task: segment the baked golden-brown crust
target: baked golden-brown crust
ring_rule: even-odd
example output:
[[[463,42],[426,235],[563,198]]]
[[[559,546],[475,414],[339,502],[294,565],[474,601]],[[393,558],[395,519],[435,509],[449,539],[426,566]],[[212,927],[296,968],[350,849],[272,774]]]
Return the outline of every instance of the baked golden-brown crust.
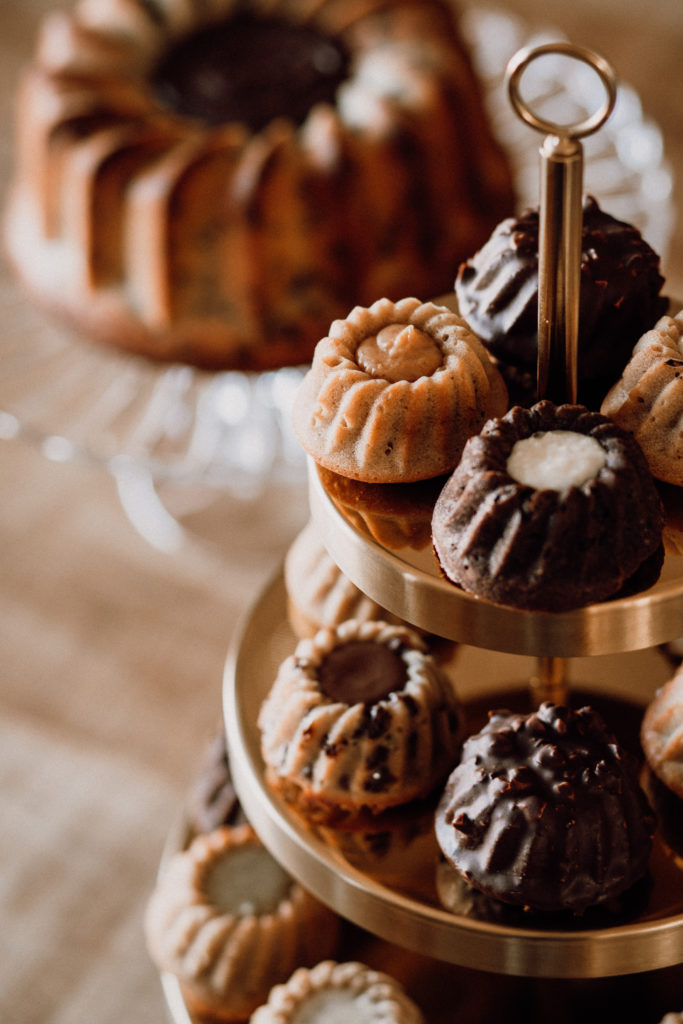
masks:
[[[356,1024],[425,1024],[425,1019],[417,1006],[406,994],[402,986],[387,974],[373,970],[361,963],[352,961],[342,963],[324,960],[311,969],[298,969],[285,985],[275,986],[266,1004],[255,1012],[251,1019],[251,1024],[289,1024],[302,1012],[306,1012],[306,1021],[323,1023],[329,1019],[324,1011],[328,1005],[334,1013],[334,1020],[347,1020]]]
[[[91,336],[163,360],[178,360],[211,367],[265,368],[309,361],[314,347],[331,322],[357,301],[369,302],[381,294],[403,294],[410,286],[432,296],[450,289],[455,266],[478,245],[513,202],[508,166],[488,127],[478,88],[449,5],[439,0],[365,0],[361,3],[247,0],[238,10],[303,26],[340,41],[350,56],[348,75],[331,102],[316,103],[301,124],[281,117],[253,130],[236,119],[213,125],[165,106],[150,85],[157,68],[172,47],[208,26],[219,26],[234,16],[234,0],[79,0],[70,12],[51,12],[42,23],[32,63],[23,76],[17,101],[16,160],[7,218],[7,246],[20,275],[37,298]]]
[[[674,677],[659,690],[645,711],[641,728],[641,742],[649,766],[665,785],[678,796],[683,798],[683,668],[679,668]]]
[[[411,482],[449,473],[458,462],[467,439],[478,432],[489,417],[503,414],[507,407],[507,391],[502,378],[479,341],[457,314],[442,306],[410,297],[394,302],[384,297],[367,308],[356,306],[345,319],[333,322],[328,336],[317,343],[311,368],[298,389],[293,411],[294,429],[303,447],[317,463],[338,474],[369,483]]]
[[[335,629],[320,630],[313,638],[301,640],[292,655],[281,664],[276,680],[262,706],[258,722],[261,733],[261,749],[269,782],[310,818],[324,823],[349,822],[368,813],[376,814],[429,794],[445,777],[457,758],[462,730],[462,714],[450,680],[427,650],[424,641],[411,629],[382,622],[359,622],[348,620]],[[382,693],[372,692],[357,667],[371,663],[374,654],[383,653],[387,660],[395,659],[399,677],[391,687],[383,685],[387,674],[382,665]],[[331,692],[325,684],[325,672],[335,657],[353,651],[357,664],[335,671],[336,692]]]
[[[658,321],[653,329],[645,333],[637,343],[621,377],[608,392],[601,406],[602,411],[635,437],[644,453],[652,474],[660,480],[679,486],[683,485],[683,310],[673,317],[665,316]]]
[[[223,828],[196,837],[187,849],[174,855],[162,872],[146,909],[145,932],[149,952],[159,969],[177,976],[190,1009],[224,1021],[243,1021],[259,1005],[264,1002],[272,985],[285,980],[298,965],[313,965],[321,956],[334,954],[338,932],[338,918],[289,878],[266,851],[250,825],[246,824]]]

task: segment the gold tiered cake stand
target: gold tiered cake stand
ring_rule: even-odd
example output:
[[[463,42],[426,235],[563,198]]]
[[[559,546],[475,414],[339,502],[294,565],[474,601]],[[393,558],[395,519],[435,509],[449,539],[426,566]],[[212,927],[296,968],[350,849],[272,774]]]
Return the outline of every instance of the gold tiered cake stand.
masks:
[[[280,572],[247,615],[234,640],[225,669],[223,705],[233,779],[241,804],[266,846],[291,875],[365,934],[392,945],[384,967],[402,977],[427,972],[425,986],[447,984],[452,969],[478,972],[502,998],[521,998],[503,979],[548,986],[563,1000],[570,985],[615,982],[628,985],[625,975],[638,975],[646,1000],[654,977],[683,1005],[683,829],[680,802],[673,808],[644,769],[643,782],[661,815],[647,876],[615,906],[591,909],[582,916],[535,914],[479,898],[442,862],[433,832],[433,807],[423,805],[381,818],[362,833],[327,830],[302,819],[268,784],[261,753],[257,716],[282,661],[293,652],[296,640],[289,623],[285,584]],[[326,549],[343,573],[368,596],[403,619],[458,646],[450,670],[464,704],[470,731],[474,731],[494,707],[525,709],[546,698],[593,704],[625,746],[639,753],[638,733],[644,705],[671,673],[671,666],[656,646],[683,636],[683,558],[668,554],[658,581],[647,589],[566,613],[528,612],[474,598],[441,578],[432,552],[430,525],[436,483],[368,486],[334,476],[311,462],[308,467],[310,513]],[[549,127],[525,110],[519,83],[526,66],[542,52],[558,50],[592,65],[606,85],[605,107],[587,122],[555,130],[542,149],[539,357],[539,392],[549,397],[575,397],[577,278],[581,189],[580,135],[596,130],[612,109],[615,89],[611,70],[594,53],[559,44],[520,53],[509,69],[510,96],[517,110],[540,131]],[[174,979],[164,979],[177,1024],[187,1023]],[[429,1017],[432,1022],[456,1019],[443,1009],[443,1000]],[[582,681],[568,685],[569,660]],[[552,1019],[532,1010],[526,1020]],[[496,1019],[511,1019],[499,1006]]]
[[[440,864],[429,816],[417,811],[382,825],[387,835],[356,836],[317,829],[297,816],[268,786],[260,753],[257,715],[279,664],[293,649],[283,582],[277,579],[249,616],[227,665],[224,690],[225,718],[234,779],[241,802],[266,845],[292,874],[345,917],[381,937],[426,955],[466,967],[533,977],[596,978],[655,970],[683,963],[683,859],[660,828],[653,853],[651,875],[617,908],[586,913],[582,918],[550,918],[496,907],[455,891],[453,908],[446,909],[436,887]],[[624,742],[636,748],[642,706],[671,670],[653,646],[683,635],[683,565],[679,557],[668,558],[657,584],[645,592],[561,614],[525,612],[472,597],[440,578],[431,549],[429,485],[369,487],[338,478],[309,464],[310,514],[330,555],[347,577],[376,602],[418,627],[463,645],[453,664],[457,687],[466,689],[469,716],[474,724],[493,706],[523,704],[548,696],[567,695],[566,660],[620,653],[612,685],[602,686],[606,670],[601,657],[591,703],[601,708]],[[591,64],[604,80],[607,96],[604,108],[586,122],[554,130],[542,149],[540,273],[539,380],[545,395],[561,391],[570,399],[575,395],[576,317],[580,247],[581,187],[581,135],[597,129],[613,108],[615,89],[610,69],[596,55],[560,44],[520,53],[509,70],[510,94],[517,109],[523,109],[519,81],[526,66],[541,53],[558,50]],[[501,687],[501,664],[486,667],[491,651],[513,656],[516,687]],[[642,679],[630,701],[622,696],[626,651],[628,663]],[[413,515],[402,546],[399,536],[409,509]],[[571,696],[586,702],[586,688],[580,687]],[[549,131],[545,121],[534,126]]]

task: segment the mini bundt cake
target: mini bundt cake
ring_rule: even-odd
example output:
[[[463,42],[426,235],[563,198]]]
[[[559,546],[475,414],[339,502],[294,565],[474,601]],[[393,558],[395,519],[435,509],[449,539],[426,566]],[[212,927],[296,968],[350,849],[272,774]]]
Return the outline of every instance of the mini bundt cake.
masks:
[[[683,310],[675,316],[664,316],[637,342],[620,378],[606,394],[600,410],[634,436],[644,453],[652,473],[657,479],[679,486],[683,486]]]
[[[304,449],[317,463],[338,474],[369,483],[410,482],[446,474],[456,466],[467,438],[476,433],[490,416],[502,415],[507,407],[507,392],[501,377],[481,344],[457,314],[442,306],[409,297],[395,302],[383,297],[368,308],[356,306],[344,320],[335,320],[327,336],[316,345],[312,365],[297,391],[293,411],[294,430]]]
[[[300,638],[314,636],[321,628],[335,628],[346,620],[371,621],[379,620],[397,623],[397,619],[357,588],[341,571],[324,546],[312,521],[309,521],[290,546],[285,557],[284,574],[289,620],[296,635]]]
[[[296,971],[286,983],[276,986],[269,995],[268,1002],[253,1014],[250,1024],[345,1024],[426,1024],[425,1019],[417,1006],[395,979],[385,973],[374,970],[359,962],[351,961],[345,962],[323,961],[310,969],[302,968]]]
[[[41,302],[89,335],[157,359],[183,361],[213,368],[261,369],[306,362],[333,318],[344,314],[354,302],[416,290],[431,296],[450,290],[454,267],[480,244],[514,201],[508,164],[488,124],[482,97],[451,4],[438,0],[79,0],[70,12],[54,11],[43,20],[33,60],[20,83],[16,116],[16,158],[6,226],[7,248],[21,278]]]
[[[615,595],[639,569],[654,561],[654,578],[647,572],[647,586],[654,584],[662,562],[662,506],[644,457],[634,439],[608,418],[578,405],[561,405],[542,400],[529,410],[514,406],[503,418],[491,420],[466,446],[460,463],[445,485],[435,505],[432,530],[436,558],[446,577],[470,593],[494,602],[539,611],[566,611]]]
[[[269,783],[309,818],[323,824],[350,823],[367,814],[376,814],[428,795],[443,781],[457,759],[461,735],[462,716],[450,681],[414,630],[381,622],[360,623],[350,619],[335,629],[320,630],[313,638],[301,640],[293,654],[282,663],[275,681],[260,710],[261,749]]]
[[[313,966],[320,957],[335,955],[340,920],[289,877],[265,849],[249,824],[222,828],[196,837],[187,849],[174,855],[163,869],[145,912],[145,934],[150,955],[160,970],[177,976],[189,1010],[223,1021],[243,1021],[266,1000],[273,985],[284,982],[297,966]]]
[[[436,815],[436,838],[446,859],[473,887],[496,899],[542,912],[568,910],[579,913],[589,907],[609,901],[634,885],[647,871],[656,819],[638,782],[638,769],[635,760],[622,750],[597,713],[586,706],[577,711],[547,703],[528,716],[503,711],[491,713],[485,728],[464,742],[461,761],[450,776]]]
[[[188,823],[193,833],[209,833],[220,827],[245,823],[247,819],[242,809],[234,787],[229,761],[225,730],[221,727],[207,745],[196,780],[190,791],[187,807]]]
[[[659,690],[645,711],[641,729],[641,742],[649,767],[666,786],[679,797],[683,798],[683,666],[679,666],[674,677]]]
[[[613,217],[601,209],[593,197],[585,197],[583,211],[578,354],[578,401],[592,408],[598,408],[602,397],[622,371],[638,338],[665,313],[668,303],[660,293],[665,280],[659,271],[660,259],[634,227]],[[460,314],[496,358],[518,370],[536,372],[537,354],[539,210],[527,209],[518,217],[509,217],[500,223],[484,246],[459,267],[455,288]]]

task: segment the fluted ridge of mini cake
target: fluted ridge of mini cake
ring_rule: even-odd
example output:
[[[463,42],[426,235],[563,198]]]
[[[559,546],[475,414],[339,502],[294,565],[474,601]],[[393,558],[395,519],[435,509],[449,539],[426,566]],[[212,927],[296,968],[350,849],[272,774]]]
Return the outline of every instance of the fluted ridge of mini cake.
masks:
[[[276,986],[270,994],[267,1004],[257,1010],[251,1019],[251,1024],[289,1024],[299,1009],[314,997],[346,989],[351,996],[362,997],[363,1003],[357,1010],[358,1014],[362,1014],[364,1022],[372,1020],[380,1024],[425,1024],[424,1019],[416,1004],[408,997],[402,987],[392,977],[355,961],[342,962],[322,961],[313,968],[297,970],[285,984]]]

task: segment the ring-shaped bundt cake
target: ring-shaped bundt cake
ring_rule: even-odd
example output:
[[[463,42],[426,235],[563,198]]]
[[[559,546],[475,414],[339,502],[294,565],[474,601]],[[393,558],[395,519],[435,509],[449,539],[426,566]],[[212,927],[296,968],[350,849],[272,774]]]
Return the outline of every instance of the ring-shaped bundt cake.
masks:
[[[454,267],[480,244],[514,201],[507,161],[491,133],[480,92],[450,3],[432,0],[80,0],[70,12],[53,11],[42,21],[34,57],[20,84],[16,115],[16,162],[6,224],[7,247],[20,276],[39,300],[93,337],[154,357],[213,367],[264,368],[309,361],[315,344],[335,317],[380,295],[439,294],[451,288]]]
[[[501,415],[507,407],[507,389],[483,346],[458,315],[445,307],[407,297],[395,303],[383,297],[368,308],[356,306],[345,319],[333,322],[328,335],[317,344],[311,367],[298,389],[293,408],[293,425],[300,443],[316,462],[335,473],[369,483],[405,483],[439,476],[450,472],[458,462],[467,438],[477,433],[489,417]]]
[[[475,888],[496,899],[540,911],[582,910],[615,898],[629,888],[647,872],[656,819],[639,784],[637,762],[620,747],[598,714],[587,706],[575,711],[563,706],[546,703],[529,716],[502,711],[492,712],[484,729],[465,741],[461,760],[449,778],[436,815],[436,838],[446,859]]]
[[[443,488],[434,508],[432,534],[437,561],[446,576],[467,591],[492,601],[532,610],[565,611],[613,596],[648,559],[662,550],[662,505],[642,451],[630,435],[605,416],[578,405],[557,406],[545,400],[528,409],[513,407],[504,417],[487,422],[480,434],[468,441],[460,463]],[[553,482],[525,475],[517,455],[543,454],[545,444],[548,461],[555,469]]]
[[[677,486],[683,486],[683,310],[673,317],[665,315],[637,342],[620,378],[607,393],[600,410],[634,436],[644,453],[651,471],[656,478]]]
[[[378,621],[359,622],[351,620],[300,641],[293,654],[282,663],[275,681],[260,710],[261,749],[269,783],[309,817],[322,823],[350,823],[428,795],[446,776],[456,760],[462,733],[462,713],[449,679],[413,629]]]

